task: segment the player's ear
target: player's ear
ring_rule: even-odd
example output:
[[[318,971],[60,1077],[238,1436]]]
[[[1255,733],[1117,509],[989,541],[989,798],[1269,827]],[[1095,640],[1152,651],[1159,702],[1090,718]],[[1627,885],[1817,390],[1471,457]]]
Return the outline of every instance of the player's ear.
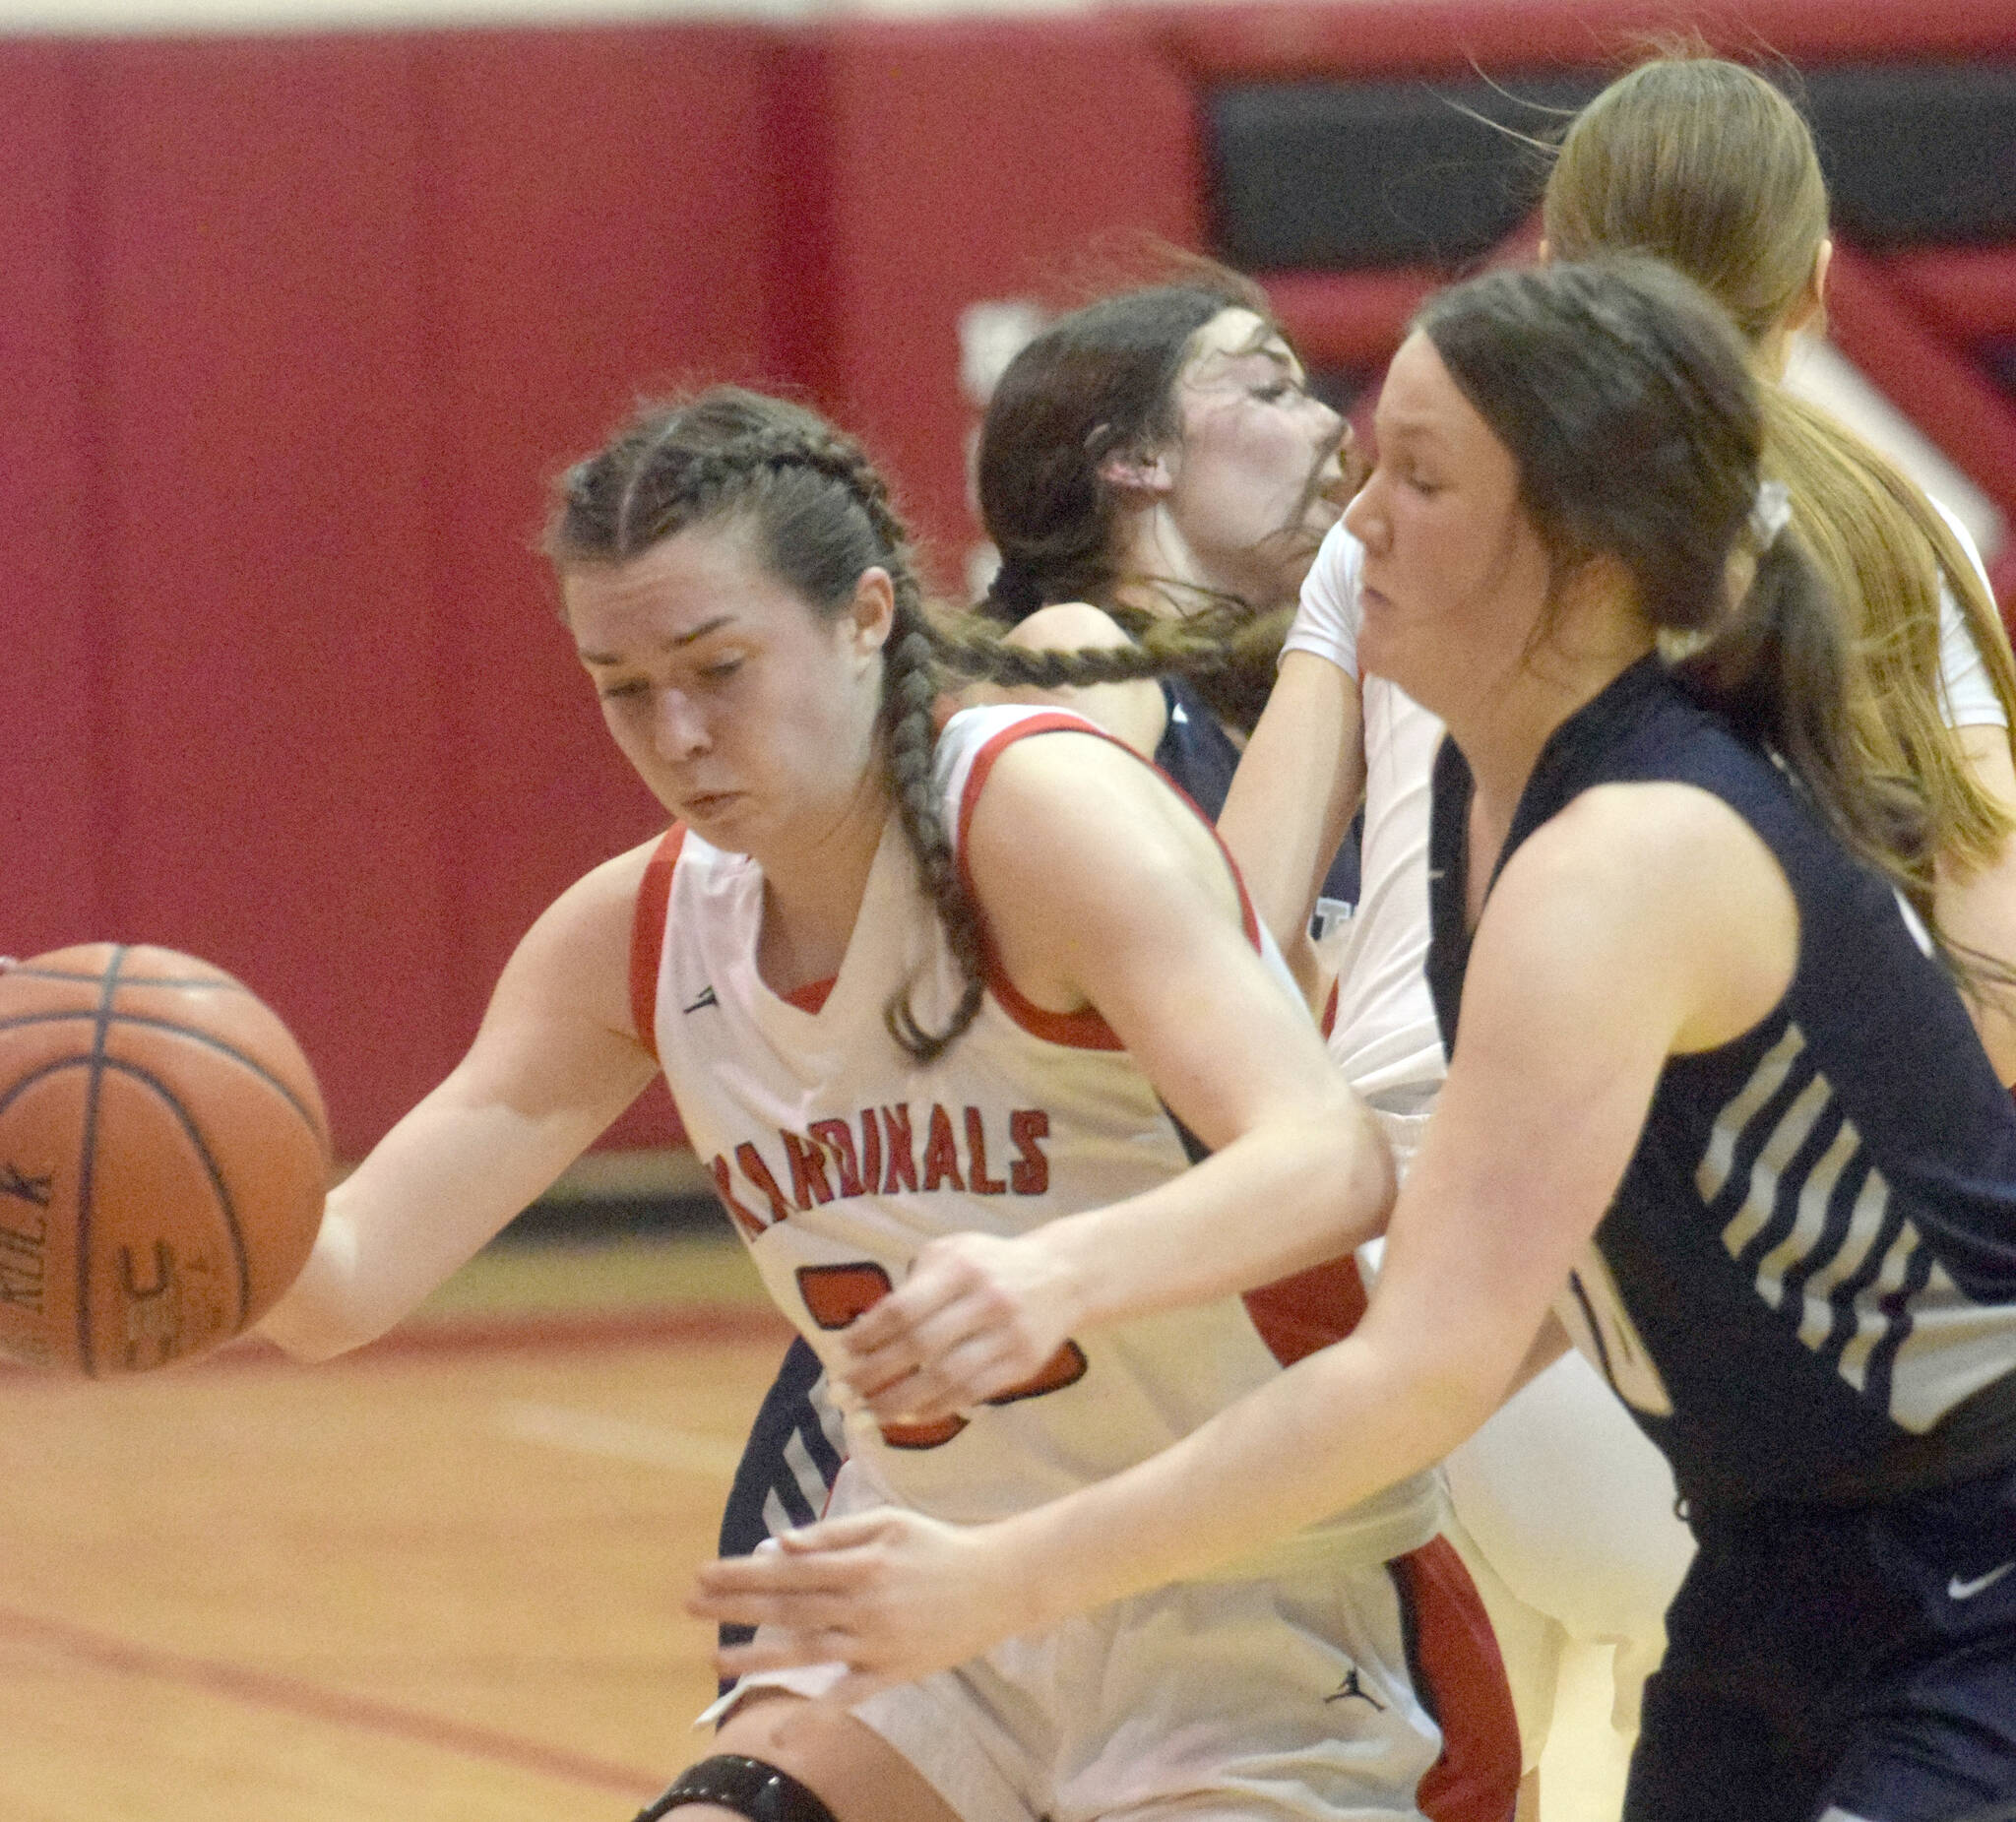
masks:
[[[1825,286],[1834,249],[1832,239],[1823,237],[1816,250],[1812,269],[1803,287],[1786,317],[1785,328],[1788,335],[1796,334],[1804,329],[1824,327]]]
[[[1174,488],[1174,473],[1166,454],[1141,450],[1118,450],[1100,461],[1098,472],[1103,482],[1128,499],[1129,504],[1152,504],[1169,493]]]
[[[877,565],[865,569],[857,580],[847,615],[849,635],[856,651],[864,657],[880,651],[887,641],[893,626],[895,604],[893,581],[887,570]]]

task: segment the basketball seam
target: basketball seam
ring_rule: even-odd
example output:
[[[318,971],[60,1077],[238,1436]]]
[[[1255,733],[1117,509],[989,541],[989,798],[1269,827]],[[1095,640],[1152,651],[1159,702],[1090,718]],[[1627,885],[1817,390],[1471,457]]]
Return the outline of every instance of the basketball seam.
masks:
[[[227,1184],[202,1133],[168,1083],[142,1067],[121,1058],[75,1054],[51,1060],[14,1082],[0,1099],[0,1115],[34,1085],[64,1070],[83,1068],[92,1072],[91,1094],[94,1095],[97,1075],[106,1070],[133,1078],[156,1092],[183,1128],[210,1178],[228,1230],[239,1282],[239,1311],[231,1333],[240,1333],[251,1304],[249,1254]],[[88,1293],[90,1281],[85,1251],[80,1249],[80,1301]],[[85,1225],[84,1206],[87,1186],[81,1177],[79,1189],[79,1227]]]
[[[23,1093],[47,1077],[64,1069],[90,1067],[92,1060],[89,1054],[80,1053],[56,1058],[41,1064],[31,1073],[17,1078],[0,1098],[0,1115],[4,1113]]]
[[[246,1070],[270,1085],[294,1110],[326,1148],[328,1139],[324,1124],[286,1083],[244,1052],[219,1038],[175,1020],[113,1012],[105,1023],[170,1032],[207,1046],[242,1065]],[[59,1012],[28,1014],[0,1020],[0,1031],[37,1024],[101,1017],[84,1008]],[[90,1060],[81,1054],[76,1060]]]
[[[80,1363],[87,1377],[98,1377],[92,1347],[91,1316],[92,1277],[90,1269],[91,1208],[99,1091],[110,1007],[126,946],[115,945],[104,972],[87,1080],[77,1198],[75,1282],[77,1286],[76,1314]]]
[[[251,1301],[249,1258],[229,1189],[199,1127],[167,1083],[139,1066],[120,1058],[106,1057],[101,1068],[129,1076],[154,1089],[176,1117],[209,1175],[229,1233],[238,1274],[240,1298],[238,1312],[230,1333],[235,1336],[243,1326]]]
[[[187,976],[163,977],[129,975],[120,980],[119,985],[135,987],[207,987],[249,993],[250,989],[233,977],[220,974],[213,976]],[[68,981],[84,983],[101,983],[105,976],[87,973],[74,973],[17,964],[6,972],[10,977]]]

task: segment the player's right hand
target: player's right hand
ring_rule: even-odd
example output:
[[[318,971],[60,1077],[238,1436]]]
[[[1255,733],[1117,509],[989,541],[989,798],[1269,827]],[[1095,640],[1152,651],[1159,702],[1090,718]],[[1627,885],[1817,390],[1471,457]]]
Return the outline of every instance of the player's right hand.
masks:
[[[1081,1310],[1077,1288],[1060,1262],[1035,1235],[1010,1238],[972,1232],[943,1236],[920,1249],[904,1284],[864,1312],[840,1338],[845,1356],[835,1369],[881,1422],[925,1423],[969,1412],[984,1401],[1026,1386],[1057,1355]]]

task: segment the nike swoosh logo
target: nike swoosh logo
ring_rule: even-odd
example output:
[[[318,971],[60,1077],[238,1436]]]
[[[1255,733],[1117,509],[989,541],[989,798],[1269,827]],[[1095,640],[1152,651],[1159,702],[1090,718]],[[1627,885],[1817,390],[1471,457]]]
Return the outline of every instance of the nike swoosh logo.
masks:
[[[1950,1579],[1947,1591],[1949,1599],[1955,1602],[1963,1602],[1973,1599],[2016,1570],[2016,1561],[2010,1561],[1973,1580],[1964,1581],[1957,1576]]]

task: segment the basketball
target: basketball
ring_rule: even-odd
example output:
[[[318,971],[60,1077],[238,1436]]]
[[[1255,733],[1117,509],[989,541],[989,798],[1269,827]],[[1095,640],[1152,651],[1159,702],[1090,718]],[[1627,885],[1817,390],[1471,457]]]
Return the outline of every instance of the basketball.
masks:
[[[279,1017],[236,979],[207,963],[163,948],[97,943],[53,952],[0,971],[0,1351],[27,1365],[97,1378],[136,1373],[199,1355],[255,1323],[300,1273],[318,1228],[331,1170],[326,1115],[310,1064]]]

